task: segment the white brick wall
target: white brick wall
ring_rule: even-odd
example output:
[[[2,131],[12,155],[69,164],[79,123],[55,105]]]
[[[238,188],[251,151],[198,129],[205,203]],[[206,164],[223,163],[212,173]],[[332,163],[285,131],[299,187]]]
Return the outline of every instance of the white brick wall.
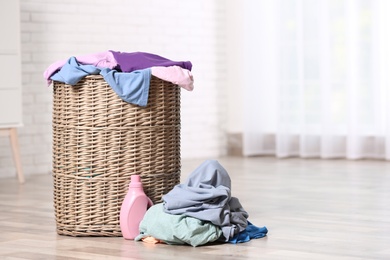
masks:
[[[193,64],[193,72],[195,79],[195,88],[193,92],[182,91],[182,158],[201,157],[216,157],[225,153],[226,107],[226,90],[224,73],[226,73],[226,30],[225,26],[226,9],[224,0],[167,0],[163,1],[155,0],[132,1],[128,0],[86,0],[82,1],[74,0],[61,1],[57,0],[21,0],[21,17],[23,104],[23,113],[24,127],[19,130],[23,167],[26,175],[34,174],[49,173],[51,169],[51,115],[52,97],[51,89],[47,87],[42,75],[43,71],[53,62],[70,56],[110,50],[115,50],[128,52],[139,51],[151,52],[175,60],[190,60]],[[1,137],[0,144],[0,178],[14,174],[9,142]]]

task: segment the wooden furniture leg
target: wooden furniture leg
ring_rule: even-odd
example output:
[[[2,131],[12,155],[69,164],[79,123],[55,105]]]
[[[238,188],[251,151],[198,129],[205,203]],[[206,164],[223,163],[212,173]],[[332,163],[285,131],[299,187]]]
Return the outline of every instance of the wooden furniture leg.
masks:
[[[10,128],[6,129],[0,129],[0,134],[4,134],[9,136],[11,144],[13,157],[15,165],[17,172],[18,179],[20,183],[24,183],[25,182],[24,175],[22,169],[19,146],[17,133],[16,128]]]

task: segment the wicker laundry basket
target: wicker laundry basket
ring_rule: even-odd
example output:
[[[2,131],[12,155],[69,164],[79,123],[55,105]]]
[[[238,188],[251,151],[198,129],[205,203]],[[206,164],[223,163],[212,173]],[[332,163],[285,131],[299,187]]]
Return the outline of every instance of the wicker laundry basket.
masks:
[[[121,236],[119,221],[120,207],[128,189],[131,174],[140,174],[145,192],[154,203],[162,202],[161,197],[180,182],[180,87],[152,76],[149,93],[148,106],[142,107],[123,102],[100,75],[92,75],[86,77],[73,87],[59,82],[53,82],[53,158],[54,202],[57,230],[58,234],[74,236]]]

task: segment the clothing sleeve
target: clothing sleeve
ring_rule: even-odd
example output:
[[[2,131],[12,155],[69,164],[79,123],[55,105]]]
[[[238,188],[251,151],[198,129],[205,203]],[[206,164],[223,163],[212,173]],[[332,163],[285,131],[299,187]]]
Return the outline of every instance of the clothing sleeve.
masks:
[[[147,69],[139,70],[128,73],[119,72],[117,71],[106,68],[102,69],[100,73],[120,98],[129,103],[141,106],[146,106],[148,101],[148,97],[151,77],[151,70]]]
[[[99,74],[100,70],[96,67],[92,65],[83,65],[78,62],[75,57],[71,57],[58,72],[52,75],[50,79],[56,81],[62,82],[71,85],[75,85],[83,78],[88,75],[95,74]]]

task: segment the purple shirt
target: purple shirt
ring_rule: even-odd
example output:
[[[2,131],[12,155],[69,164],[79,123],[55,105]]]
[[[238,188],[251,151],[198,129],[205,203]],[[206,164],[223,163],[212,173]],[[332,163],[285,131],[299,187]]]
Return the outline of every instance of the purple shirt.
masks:
[[[175,65],[188,70],[191,71],[192,67],[192,63],[189,61],[173,61],[163,57],[154,54],[142,52],[133,52],[131,53],[111,51],[118,64],[119,68],[122,72],[131,72],[137,70],[144,69],[156,66],[161,66],[166,67]]]

